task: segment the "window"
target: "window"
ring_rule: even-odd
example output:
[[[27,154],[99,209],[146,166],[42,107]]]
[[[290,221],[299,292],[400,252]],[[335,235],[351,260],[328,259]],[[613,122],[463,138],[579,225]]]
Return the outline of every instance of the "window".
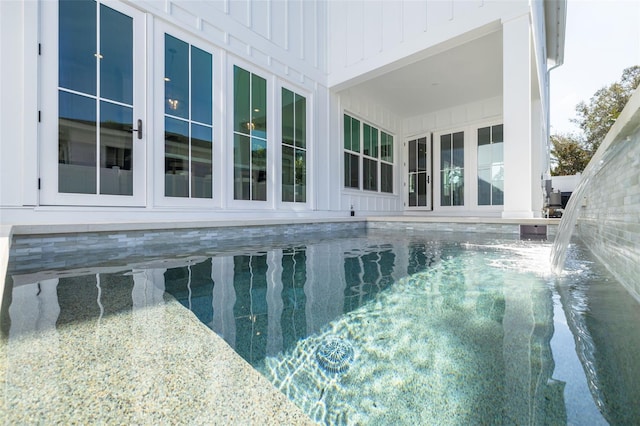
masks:
[[[212,198],[212,137],[213,133],[212,120],[212,55],[170,35],[165,33],[165,71],[164,75],[165,87],[164,101],[165,149],[165,197]]]
[[[256,75],[237,66],[234,66],[234,199],[267,201],[267,134],[267,83],[265,79]]]
[[[282,201],[306,203],[306,98],[282,87]]]
[[[344,169],[345,187],[359,189],[360,187],[359,174],[360,176],[359,168],[360,136],[360,121],[347,115],[344,115],[344,147],[345,151],[344,156]]]
[[[373,191],[377,191],[378,175],[378,164],[377,160],[378,156],[378,130],[367,124],[363,124],[363,189]]]
[[[497,125],[478,129],[478,205],[503,205],[504,201],[503,191],[504,189],[504,171],[503,148],[503,125]]]
[[[381,192],[393,193],[393,136],[381,131],[380,151],[381,183]]]
[[[97,2],[60,1],[59,5],[58,72],[58,192],[63,193],[125,195],[133,196],[133,141],[130,130],[133,126],[134,74],[134,42],[133,19],[129,16]]]
[[[464,132],[459,132],[451,134],[441,135],[440,140],[440,165],[441,181],[440,185],[441,197],[441,206],[460,206],[464,205]]]
[[[370,191],[393,193],[393,136],[386,133],[366,123],[362,123],[358,120],[344,114],[344,169],[345,187],[359,189],[362,181],[362,189]],[[362,173],[360,173],[360,164],[362,164]]]

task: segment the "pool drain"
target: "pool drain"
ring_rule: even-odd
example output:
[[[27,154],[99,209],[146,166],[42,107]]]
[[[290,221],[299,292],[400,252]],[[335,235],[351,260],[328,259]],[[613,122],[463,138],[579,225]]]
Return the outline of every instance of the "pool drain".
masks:
[[[316,350],[316,359],[320,367],[324,370],[331,373],[343,373],[348,369],[354,357],[354,350],[352,346],[348,341],[336,337],[332,337],[325,340]]]

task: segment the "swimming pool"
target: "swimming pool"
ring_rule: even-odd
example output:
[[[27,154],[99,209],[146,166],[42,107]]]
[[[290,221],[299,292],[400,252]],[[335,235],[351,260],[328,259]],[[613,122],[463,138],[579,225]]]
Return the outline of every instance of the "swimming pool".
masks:
[[[117,332],[134,335],[141,343],[129,349],[136,363],[154,360],[164,375],[160,392],[157,383],[136,391],[167,394],[175,381],[186,380],[171,373],[177,369],[163,353],[154,353],[153,343],[172,335],[162,351],[172,351],[171,339],[200,363],[203,347],[200,333],[181,345],[175,333],[190,311],[315,421],[328,424],[604,424],[637,423],[640,369],[632,360],[640,350],[640,339],[633,324],[640,324],[640,308],[576,240],[572,246],[566,273],[559,277],[549,273],[550,242],[478,234],[397,232],[360,230],[341,238],[326,234],[297,238],[295,245],[282,240],[215,250],[200,247],[188,252],[136,258],[134,263],[93,260],[92,264],[47,271],[21,265],[8,268],[13,283],[12,304],[1,313],[11,317],[11,328],[4,327],[5,391],[21,397],[16,384],[25,383],[32,371],[56,375],[35,360],[30,369],[17,369],[18,360],[29,358],[29,345],[14,344],[27,338],[45,346],[60,345],[60,333],[77,333],[76,344],[91,346],[72,360],[80,366],[99,360],[100,379],[109,378],[127,360],[100,359],[96,348],[108,350],[124,336],[104,335],[100,322],[119,320],[126,324]],[[338,340],[349,345],[344,365],[336,371],[321,363],[324,345]],[[136,404],[136,392],[121,400],[116,393],[135,384],[107,381],[101,386],[114,402],[116,413]],[[172,310],[154,317],[153,306],[169,304]],[[203,384],[214,377],[198,374],[193,380]],[[11,410],[29,410],[28,397],[24,404]],[[75,418],[70,410],[56,418]],[[82,397],[77,397],[75,408],[82,409]],[[57,380],[55,393],[66,381]]]

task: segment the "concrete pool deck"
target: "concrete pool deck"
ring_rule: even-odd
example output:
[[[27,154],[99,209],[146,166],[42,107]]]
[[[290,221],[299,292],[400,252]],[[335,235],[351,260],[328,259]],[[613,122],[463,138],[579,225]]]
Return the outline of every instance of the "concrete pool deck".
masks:
[[[168,295],[163,301],[151,303],[143,309],[125,312],[42,331],[40,337],[25,336],[13,339],[0,346],[0,380],[5,396],[0,403],[0,417],[3,423],[104,422],[141,423],[242,424],[313,424],[308,417],[231,349],[228,345]],[[12,239],[31,238],[37,245],[38,238],[60,234],[121,233],[144,231],[187,230],[214,228],[286,227],[292,225],[334,224],[362,222],[374,228],[389,226],[396,228],[472,232],[516,232],[518,225],[557,225],[558,219],[445,218],[440,217],[387,216],[383,217],[343,217],[331,219],[278,219],[168,223],[164,222],[72,225],[27,225],[2,228],[0,254],[3,287]],[[15,354],[29,354],[19,358]]]

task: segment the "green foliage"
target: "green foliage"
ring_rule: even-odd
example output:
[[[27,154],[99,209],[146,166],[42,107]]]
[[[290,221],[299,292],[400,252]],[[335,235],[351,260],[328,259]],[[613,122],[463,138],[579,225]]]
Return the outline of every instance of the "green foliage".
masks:
[[[620,81],[604,87],[598,90],[591,98],[588,103],[580,102],[576,107],[577,119],[573,120],[580,128],[584,133],[584,147],[593,155],[616,120],[634,91],[640,83],[640,66],[632,66],[624,70]]]
[[[552,149],[551,150],[552,162],[551,175],[557,176],[573,175],[583,171],[591,158],[591,154],[583,148],[581,141],[574,136],[565,134],[551,136]]]
[[[582,130],[583,136],[560,134],[551,136],[552,149],[551,154],[552,167],[551,174],[555,176],[562,175],[571,175],[582,172],[618,117],[636,88],[640,85],[640,66],[632,66],[624,70],[620,81],[604,87],[595,92],[588,103],[582,101],[576,107],[577,118],[572,120]]]

